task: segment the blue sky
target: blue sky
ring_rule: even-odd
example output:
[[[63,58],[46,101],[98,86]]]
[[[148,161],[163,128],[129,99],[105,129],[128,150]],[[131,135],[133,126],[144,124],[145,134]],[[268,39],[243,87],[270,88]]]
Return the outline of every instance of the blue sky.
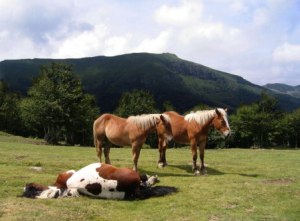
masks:
[[[176,54],[178,57],[234,74],[238,75],[256,84],[262,85],[268,83],[283,83],[294,85],[300,85],[300,0],[160,0],[62,0],[0,0],[0,61],[7,59],[36,58],[70,58],[87,57],[101,55],[111,56],[128,53],[141,52],[161,53],[168,52]]]

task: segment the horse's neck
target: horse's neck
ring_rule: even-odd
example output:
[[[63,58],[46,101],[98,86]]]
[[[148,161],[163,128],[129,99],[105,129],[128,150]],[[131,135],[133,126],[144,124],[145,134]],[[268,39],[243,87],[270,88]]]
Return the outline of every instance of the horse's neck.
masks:
[[[215,116],[215,111],[213,110],[209,110],[211,111],[198,111],[194,113],[191,113],[185,116],[184,119],[189,122],[194,121],[203,127],[209,127],[212,123]]]
[[[128,122],[135,124],[137,126],[146,133],[149,133],[155,130],[156,128],[156,123],[154,117],[156,115],[152,114],[154,115],[146,115],[136,116],[132,116],[128,118]]]
[[[213,124],[213,121],[215,116],[214,116],[212,117],[208,120],[208,121],[204,123],[202,128],[204,129],[202,130],[206,132],[204,133],[208,133],[209,128],[211,128]]]

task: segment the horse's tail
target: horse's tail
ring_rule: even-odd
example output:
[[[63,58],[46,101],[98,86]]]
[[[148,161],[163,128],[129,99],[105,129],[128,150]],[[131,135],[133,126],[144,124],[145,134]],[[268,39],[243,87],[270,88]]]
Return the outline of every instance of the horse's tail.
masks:
[[[94,144],[96,148],[97,146],[97,136],[98,138],[97,131],[97,127],[98,127],[103,124],[105,124],[106,118],[107,118],[107,114],[104,114],[102,115],[95,120],[93,124],[93,134]]]
[[[154,186],[156,187],[143,188],[141,189],[139,194],[138,199],[147,199],[151,197],[159,197],[167,195],[178,192],[178,188],[174,187],[166,186]]]
[[[99,118],[95,120],[93,124],[93,136],[94,146],[96,147],[97,146],[97,142],[96,127],[96,123]]]

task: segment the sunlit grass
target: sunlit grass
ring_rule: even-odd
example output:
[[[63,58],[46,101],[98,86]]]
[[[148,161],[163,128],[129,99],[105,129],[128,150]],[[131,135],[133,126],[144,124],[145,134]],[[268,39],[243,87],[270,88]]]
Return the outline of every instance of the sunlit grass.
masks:
[[[95,148],[37,145],[27,140],[22,142],[22,138],[7,138],[5,134],[0,134],[0,220],[138,220],[259,220],[300,220],[300,150],[244,149],[231,149],[207,150],[205,158],[208,168],[208,176],[194,177],[191,171],[191,154],[189,148],[175,149],[168,149],[167,156],[169,166],[160,170],[156,166],[158,155],[157,149],[142,149],[139,163],[140,172],[151,174],[157,174],[162,182],[158,185],[174,186],[179,188],[179,192],[169,196],[139,201],[102,200],[85,197],[66,199],[35,200],[17,197],[22,193],[23,186],[29,182],[38,182],[42,184],[52,184],[59,172],[71,169],[78,169],[97,160]],[[111,153],[111,160],[114,165],[124,167],[132,167],[130,148],[112,148]],[[36,170],[31,167],[42,167],[41,171]]]

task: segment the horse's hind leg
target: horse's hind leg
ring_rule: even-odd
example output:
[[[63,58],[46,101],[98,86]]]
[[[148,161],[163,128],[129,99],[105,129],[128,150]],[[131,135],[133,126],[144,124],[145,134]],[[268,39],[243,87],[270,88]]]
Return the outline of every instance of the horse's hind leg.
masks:
[[[95,143],[96,150],[98,158],[99,158],[100,162],[102,162],[102,158],[101,160],[102,154],[102,149],[103,141],[102,139],[96,138]]]
[[[111,144],[107,139],[104,146],[104,150],[105,162],[107,164],[111,164],[109,156],[110,152],[110,148]]]

